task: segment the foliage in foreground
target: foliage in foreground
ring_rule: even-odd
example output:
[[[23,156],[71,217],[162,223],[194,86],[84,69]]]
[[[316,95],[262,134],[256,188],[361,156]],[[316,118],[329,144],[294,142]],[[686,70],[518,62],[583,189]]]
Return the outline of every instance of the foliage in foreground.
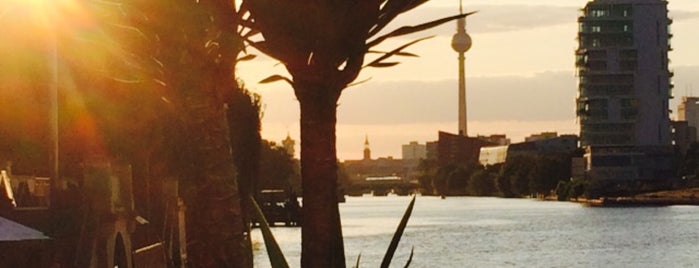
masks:
[[[319,0],[301,2],[295,1],[243,0],[241,10],[250,10],[250,15],[242,24],[260,32],[263,40],[249,40],[251,45],[284,64],[292,78],[276,75],[271,76],[261,82],[286,81],[291,85],[300,104],[301,154],[301,172],[304,203],[303,214],[301,266],[306,267],[345,267],[344,247],[336,191],[338,185],[337,170],[336,139],[337,104],[343,90],[355,81],[363,67],[391,67],[399,63],[386,60],[394,56],[414,55],[402,51],[422,39],[415,40],[388,52],[378,52],[382,55],[365,65],[365,56],[387,39],[422,31],[468,15],[462,14],[432,21],[414,26],[405,26],[384,34],[384,29],[397,17],[429,1],[426,0],[325,1]]]

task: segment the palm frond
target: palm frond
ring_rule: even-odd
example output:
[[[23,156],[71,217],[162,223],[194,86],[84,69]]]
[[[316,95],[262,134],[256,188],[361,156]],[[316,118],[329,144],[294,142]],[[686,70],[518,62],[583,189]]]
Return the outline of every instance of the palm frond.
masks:
[[[414,44],[424,40],[432,38],[434,36],[428,36],[430,37],[426,37],[414,40],[399,47],[385,54],[366,65],[368,67],[378,67],[373,65],[380,63],[384,60],[399,53],[404,49]],[[384,66],[379,66],[382,67],[386,67]]]
[[[350,84],[347,85],[347,88],[355,86],[367,82],[372,79],[370,76],[369,78],[356,82],[354,82]]]
[[[378,19],[375,26],[370,30],[369,35],[370,37],[378,34],[382,30],[399,15],[414,8],[423,4],[429,0],[414,0],[410,1],[402,0],[387,0],[382,3],[381,8]]]
[[[419,57],[419,55],[413,53],[400,51],[394,54],[394,56],[398,56],[413,57]],[[385,54],[390,52],[374,50],[370,50],[366,52],[369,54]]]
[[[237,59],[238,62],[247,61],[249,61],[257,57],[256,55],[252,54],[248,54],[244,56]]]
[[[291,85],[293,86],[293,84],[292,80],[288,78],[281,75],[272,75],[268,77],[258,82],[258,83],[263,84],[275,82],[280,81],[285,81]]]
[[[450,21],[466,17],[477,12],[472,12],[468,13],[447,17],[425,23],[413,26],[404,26],[397,29],[387,34],[381,36],[367,43],[367,47],[370,48],[375,46],[381,43],[387,39],[414,33],[432,28],[440,25]]]
[[[368,64],[367,67],[382,68],[392,67],[397,65],[401,63],[399,62],[379,62],[375,63]]]

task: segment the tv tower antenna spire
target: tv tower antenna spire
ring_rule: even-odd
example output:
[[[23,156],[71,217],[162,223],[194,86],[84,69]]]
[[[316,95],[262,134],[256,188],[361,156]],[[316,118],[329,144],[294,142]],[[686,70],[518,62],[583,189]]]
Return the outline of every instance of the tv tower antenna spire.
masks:
[[[465,53],[471,48],[472,44],[471,38],[466,31],[466,21],[464,17],[457,20],[457,32],[453,37],[451,45],[454,50],[459,54],[458,60],[459,64],[459,73],[458,106],[459,106],[458,113],[458,127],[459,135],[468,136],[467,129],[467,120],[466,97],[465,60]],[[462,0],[460,0],[459,3],[460,14],[463,14],[463,7]]]

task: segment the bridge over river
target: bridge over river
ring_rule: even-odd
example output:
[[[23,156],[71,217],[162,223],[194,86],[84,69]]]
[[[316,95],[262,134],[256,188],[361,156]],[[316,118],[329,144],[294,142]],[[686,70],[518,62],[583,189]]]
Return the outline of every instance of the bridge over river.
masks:
[[[419,183],[415,181],[409,181],[397,176],[388,176],[384,177],[368,177],[362,181],[352,183],[345,192],[351,196],[360,196],[367,193],[370,193],[375,196],[384,196],[390,193],[394,193],[398,195],[408,195],[417,192],[420,187]]]

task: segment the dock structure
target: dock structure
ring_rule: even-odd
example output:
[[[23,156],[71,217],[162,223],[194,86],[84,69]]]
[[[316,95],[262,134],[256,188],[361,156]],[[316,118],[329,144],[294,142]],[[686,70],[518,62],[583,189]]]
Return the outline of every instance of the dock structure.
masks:
[[[292,227],[300,227],[302,222],[301,211],[301,206],[296,196],[292,191],[288,191],[281,189],[265,189],[257,193],[256,200],[265,217],[266,220],[270,226],[277,226],[278,222],[281,226]],[[260,220],[254,217],[252,220],[253,227],[256,227],[260,225]]]

